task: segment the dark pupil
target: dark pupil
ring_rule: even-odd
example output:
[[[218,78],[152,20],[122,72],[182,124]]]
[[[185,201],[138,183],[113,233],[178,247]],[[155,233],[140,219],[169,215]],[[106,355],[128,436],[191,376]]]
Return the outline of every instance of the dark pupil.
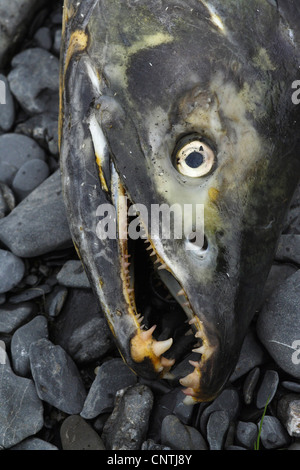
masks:
[[[191,168],[197,168],[203,163],[204,159],[203,154],[197,151],[193,151],[193,152],[189,154],[185,160],[185,163]]]

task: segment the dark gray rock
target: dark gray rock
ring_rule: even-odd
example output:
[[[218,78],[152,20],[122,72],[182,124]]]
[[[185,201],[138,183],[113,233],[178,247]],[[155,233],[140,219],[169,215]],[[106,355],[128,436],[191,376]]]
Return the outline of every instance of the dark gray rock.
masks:
[[[4,183],[0,182],[0,219],[6,216],[10,212],[14,209],[15,205],[15,197],[11,189]]]
[[[265,407],[267,403],[271,402],[277,390],[279,382],[279,376],[277,371],[271,370],[267,370],[264,374],[262,382],[259,388],[257,393],[256,404],[257,408],[261,409]]]
[[[26,378],[22,378],[14,374],[9,364],[7,356],[6,357],[5,365],[0,363],[0,374],[1,378],[0,383],[0,446],[4,448],[9,448],[17,444],[26,438],[35,434],[40,431],[44,424],[43,417],[43,406],[41,401],[38,397],[36,391],[33,381]]]
[[[50,50],[52,45],[52,38],[50,29],[47,27],[40,27],[36,32],[34,36],[34,39],[36,43],[37,47],[39,47],[46,50]]]
[[[147,439],[149,440],[144,441],[141,447],[141,450],[162,451],[163,450],[172,450],[170,447],[155,443],[152,439]]]
[[[57,29],[55,32],[54,37],[53,49],[56,54],[58,54],[60,53],[61,43],[62,35],[62,31],[61,29]]]
[[[46,112],[53,112],[58,110],[59,69],[59,60],[53,55],[47,51],[41,48],[31,48],[21,52],[14,57],[11,63],[12,69],[7,78],[9,82],[11,91],[18,101],[23,109],[30,115]]]
[[[132,372],[122,359],[116,358],[104,362],[99,368],[96,377],[91,386],[82,411],[81,416],[86,419],[92,419],[100,414],[113,410],[114,406],[115,396],[118,390],[125,388],[132,385],[136,384],[137,380],[137,376]]]
[[[290,374],[295,377],[300,378],[299,357],[299,344],[300,318],[299,314],[300,308],[300,270],[287,279],[273,294],[265,304],[259,315],[257,325],[257,332],[261,341],[275,361],[281,368]]]
[[[0,249],[0,264],[1,268],[0,273],[0,294],[5,293],[9,291],[19,283],[22,279],[24,275],[25,271],[25,266],[23,261],[18,257],[12,253],[8,251]]]
[[[30,370],[29,353],[30,345],[35,342],[42,338],[48,338],[48,332],[47,319],[42,315],[38,315],[32,320],[26,324],[16,330],[12,338],[11,345],[12,364],[14,370],[18,375],[25,376],[29,374]]]
[[[35,304],[31,302],[26,302],[16,305],[6,304],[2,304],[0,311],[0,333],[6,333],[8,334],[14,331],[27,321],[28,321],[36,314],[37,308]]]
[[[174,415],[169,415],[164,418],[162,423],[161,434],[161,443],[164,445],[169,447],[174,450],[207,450],[207,445],[204,439],[198,430],[190,426],[185,425]]]
[[[240,403],[238,391],[234,389],[230,388],[222,391],[220,395],[210,404],[203,410],[200,420],[200,430],[203,435],[207,434],[206,433],[206,429],[208,420],[211,413],[215,411],[225,411],[228,413],[229,421],[233,421],[237,418],[240,407]]]
[[[290,442],[290,438],[282,425],[278,419],[274,416],[270,416],[266,415],[263,420],[260,438],[261,442],[265,449],[276,449],[281,448],[287,446]],[[258,430],[261,423],[259,421],[258,426]]]
[[[50,341],[46,339],[41,339],[31,345],[29,353],[30,363],[32,375],[35,383],[38,395],[40,398],[56,408],[69,414],[80,414],[86,397],[86,393],[84,385],[77,367],[73,361],[61,347],[55,345]]]
[[[0,74],[0,129],[5,132],[8,132],[12,127],[14,122],[15,116],[15,109],[13,97],[11,93],[8,81],[6,77],[2,74]],[[5,92],[4,95],[5,100],[1,102],[3,87]],[[0,181],[1,179],[1,171],[0,173]]]
[[[247,373],[255,367],[263,364],[266,356],[261,345],[258,340],[256,335],[254,331],[250,328],[244,340],[238,361],[234,371],[230,378],[230,382],[233,382]]]
[[[230,422],[228,414],[226,411],[215,411],[210,414],[207,425],[207,438],[209,445],[209,450],[222,450],[229,427]]]
[[[15,131],[19,133],[24,134],[35,139],[42,147],[47,149],[53,155],[58,155],[58,117],[57,113],[49,113],[45,112],[45,113],[34,116],[23,122],[17,125]]]
[[[260,374],[260,370],[259,367],[256,367],[250,371],[244,381],[243,385],[243,389],[244,401],[246,405],[250,405],[252,402],[255,389],[256,385],[257,385]]]
[[[68,225],[64,203],[62,198],[60,172],[58,171],[52,175],[37,188],[6,217],[0,220],[0,241],[6,245],[12,252],[18,256],[28,258],[37,256],[72,245],[72,241]]]
[[[47,296],[45,304],[45,311],[49,316],[54,317],[55,317],[60,314],[66,300],[68,294],[68,290],[66,287],[62,286],[55,286],[52,292]]]
[[[262,307],[265,301],[269,298],[273,291],[281,285],[286,279],[297,271],[297,267],[295,265],[283,263],[279,263],[272,266],[264,288],[262,299],[261,306]]]
[[[70,289],[68,296],[55,327],[54,336],[55,343],[60,344],[70,355],[77,363],[87,363],[103,357],[114,345],[113,339],[106,321],[99,307],[97,300],[91,290],[83,289]]]
[[[91,288],[90,284],[85,272],[82,264],[80,260],[68,260],[64,265],[57,275],[57,279],[60,284],[67,287],[82,288]]]
[[[14,177],[12,184],[13,190],[19,201],[23,200],[26,197],[46,179],[49,175],[49,168],[46,162],[38,159],[33,159],[23,164]]]
[[[138,384],[118,392],[117,391],[115,408],[105,424],[102,436],[106,449],[111,450],[139,450],[145,439],[148,427],[150,414],[153,404],[153,394],[148,386]]]
[[[49,293],[51,291],[51,287],[47,284],[40,284],[39,286],[30,288],[24,290],[19,294],[14,295],[9,298],[10,303],[17,304],[23,302],[24,302],[35,299]]]
[[[300,394],[287,394],[282,396],[278,402],[277,409],[277,415],[280,420],[285,427],[289,435],[293,437],[300,438]]]
[[[300,384],[296,382],[290,381],[282,381],[281,384],[285,389],[291,391],[291,392],[300,393]]]
[[[54,445],[41,439],[32,437],[30,437],[16,445],[10,448],[10,450],[42,450],[46,451],[57,450],[59,449]]]
[[[72,415],[74,416],[70,416],[64,420],[60,430],[60,434],[62,445],[63,450],[106,450],[103,442],[99,435],[96,432],[84,419],[77,415]]]
[[[294,263],[298,265],[300,264],[300,234],[285,234],[280,237],[278,246],[275,258],[277,260]]]
[[[237,443],[243,447],[248,448],[246,449],[254,450],[254,446],[257,439],[258,433],[257,425],[252,422],[248,422],[238,421],[236,429],[236,437]]]

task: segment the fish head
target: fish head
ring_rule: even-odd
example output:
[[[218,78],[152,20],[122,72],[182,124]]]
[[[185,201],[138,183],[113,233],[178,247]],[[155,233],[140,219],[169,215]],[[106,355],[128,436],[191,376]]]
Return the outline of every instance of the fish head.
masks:
[[[71,98],[67,95],[68,83],[77,84],[72,99],[87,129],[82,135],[90,135],[91,143],[76,161],[87,167],[87,152],[98,172],[99,190],[93,201],[111,202],[115,210],[116,236],[108,239],[97,234],[92,252],[84,248],[78,229],[78,195],[76,202],[76,218],[69,191],[74,166],[69,170],[65,192],[70,214],[70,223],[81,256],[123,357],[131,368],[139,374],[149,378],[165,376],[175,363],[172,357],[161,356],[169,349],[171,355],[173,340],[164,338],[163,328],[152,322],[150,313],[143,324],[140,318],[146,308],[141,291],[148,289],[154,278],[160,281],[180,308],[180,321],[186,318],[195,338],[191,373],[180,381],[190,402],[212,400],[220,393],[235,367],[246,332],[260,301],[263,287],[272,263],[285,212],[299,177],[299,138],[296,131],[300,112],[291,99],[291,87],[300,60],[295,44],[299,39],[299,31],[269,2],[255,1],[249,2],[191,1],[186,2],[132,1],[113,2],[86,2],[83,18],[75,8],[64,57],[64,108],[69,110]],[[78,124],[62,127],[62,155],[70,155],[70,138],[77,142]],[[92,256],[93,250],[107,250],[111,263],[96,263]],[[91,231],[91,218],[80,212],[80,225]],[[83,177],[81,170],[75,179],[77,188]],[[84,213],[93,212],[85,201]],[[83,115],[82,96],[86,96]],[[99,288],[100,271],[102,282]]]

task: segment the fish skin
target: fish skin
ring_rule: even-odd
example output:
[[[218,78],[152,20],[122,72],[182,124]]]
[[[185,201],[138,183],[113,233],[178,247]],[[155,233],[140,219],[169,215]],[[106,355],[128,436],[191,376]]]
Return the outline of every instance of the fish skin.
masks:
[[[209,401],[219,394],[234,369],[245,334],[256,310],[274,255],[284,216],[300,175],[299,106],[292,104],[292,82],[299,78],[300,50],[300,7],[291,1],[254,0],[250,1],[145,1],[84,1],[65,0],[61,76],[61,161],[63,190],[73,239],[123,358],[137,374],[151,378],[159,376],[151,356],[139,363],[132,358],[132,341],[140,329],[128,308],[121,276],[120,248],[116,240],[100,240],[96,235],[98,205],[118,201],[111,188],[124,188],[132,201],[143,205],[202,203],[205,207],[205,233],[210,248],[202,259],[187,249],[184,240],[164,240],[154,244],[155,250],[179,281],[197,318],[207,354],[203,353],[199,373],[199,387],[195,387],[195,401]],[[217,155],[216,169],[207,176],[191,181],[175,171],[171,157],[179,136],[196,132],[212,143]],[[95,160],[95,150],[91,136],[91,123],[101,129],[107,145],[103,144],[100,167]]]

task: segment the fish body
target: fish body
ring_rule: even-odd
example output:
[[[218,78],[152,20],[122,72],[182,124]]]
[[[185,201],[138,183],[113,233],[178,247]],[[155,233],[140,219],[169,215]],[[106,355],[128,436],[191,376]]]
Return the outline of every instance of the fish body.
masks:
[[[60,86],[60,145],[63,191],[73,240],[122,356],[132,370],[146,378],[167,377],[175,362],[171,354],[177,340],[168,337],[163,311],[155,323],[142,309],[147,310],[142,291],[148,289],[153,277],[160,280],[175,300],[181,311],[178,322],[187,317],[195,342],[191,373],[181,380],[188,402],[209,401],[219,394],[235,367],[246,331],[259,304],[263,287],[272,263],[284,216],[300,175],[299,108],[292,101],[292,83],[299,77],[300,55],[300,7],[293,1],[147,0],[87,0],[83,1],[65,0]],[[194,209],[202,206],[204,213],[204,231],[199,246],[188,234],[198,235],[194,215],[182,221],[182,238],[154,236],[150,231],[147,217],[153,207],[173,207],[180,215],[188,205]],[[125,237],[131,218],[124,215],[130,205],[137,205],[144,245]],[[103,237],[101,221],[110,208],[114,208],[109,217],[117,226],[116,237]],[[149,269],[146,250],[154,261]]]

